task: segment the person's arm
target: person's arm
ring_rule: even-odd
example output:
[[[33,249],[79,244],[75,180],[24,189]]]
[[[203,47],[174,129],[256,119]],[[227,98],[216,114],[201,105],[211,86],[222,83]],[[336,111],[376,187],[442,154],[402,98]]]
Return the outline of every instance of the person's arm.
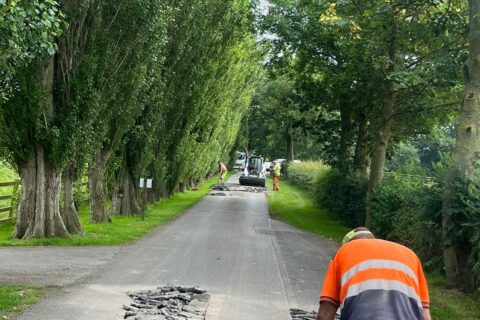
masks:
[[[316,320],[334,320],[334,318],[336,313],[337,307],[330,303],[323,300],[320,304],[319,310],[317,314]]]
[[[430,309],[428,308],[424,308],[423,314],[424,320],[431,320]]]

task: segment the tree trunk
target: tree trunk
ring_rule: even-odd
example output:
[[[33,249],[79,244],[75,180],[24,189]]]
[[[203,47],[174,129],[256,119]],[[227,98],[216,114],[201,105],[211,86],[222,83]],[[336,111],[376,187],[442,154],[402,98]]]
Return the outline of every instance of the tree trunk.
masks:
[[[20,172],[22,184],[22,193],[18,210],[16,227],[12,235],[14,238],[21,239],[59,237],[68,237],[69,234],[60,213],[59,207],[61,188],[61,171],[55,168],[49,164],[44,153],[44,149],[40,146],[36,146],[35,152],[25,164],[20,166]]]
[[[369,176],[370,164],[370,153],[368,143],[368,134],[367,117],[364,110],[359,113],[359,120],[357,140],[355,152],[355,167],[360,176],[366,180],[368,180]]]
[[[70,234],[83,234],[83,229],[81,225],[75,205],[74,200],[74,186],[75,176],[74,172],[72,168],[67,168],[63,176],[64,195],[63,202],[63,206],[61,211],[61,215],[67,229]]]
[[[465,89],[465,93],[459,120],[456,131],[456,139],[455,156],[457,161],[460,177],[465,180],[466,176],[475,174],[475,166],[480,160],[480,18],[478,14],[480,11],[480,0],[469,0],[469,19],[470,23],[469,38],[469,57],[466,62],[464,67],[466,84]],[[449,283],[454,286],[468,291],[474,288],[474,279],[469,262],[471,247],[470,243],[463,244],[453,241],[447,241],[454,238],[449,227],[452,223],[448,210],[450,206],[451,190],[447,187],[443,205],[442,224],[442,228],[444,240],[444,261],[445,269]],[[455,174],[451,174],[451,179],[455,178]]]
[[[100,150],[96,152],[95,157],[93,161],[89,166],[89,175],[88,179],[89,184],[91,212],[90,223],[106,223],[111,221],[107,213],[105,208],[106,204],[107,192],[105,182],[106,162],[105,157],[102,156],[102,152]]]
[[[288,128],[286,131],[287,145],[287,161],[289,162],[293,162],[295,158],[294,157],[294,144],[292,130],[291,128]]]
[[[341,124],[340,139],[338,148],[338,152],[337,167],[343,172],[349,172],[351,169],[351,160],[352,138],[353,134],[352,121],[352,114],[349,106],[343,106],[340,108]]]
[[[395,103],[395,92],[393,83],[389,82],[387,85],[385,102],[382,111],[380,125],[378,129],[375,145],[372,156],[372,160],[367,192],[367,200],[372,197],[376,187],[382,182],[384,174],[384,169],[388,144],[392,133],[394,105]],[[371,212],[367,204],[365,225],[368,229],[371,225],[371,218],[372,220]]]
[[[178,190],[180,193],[186,192],[185,191],[185,184],[186,183],[183,182],[179,183]]]
[[[368,229],[371,225],[372,219],[372,213],[368,205],[368,201],[373,195],[376,187],[382,182],[384,174],[384,169],[386,157],[386,153],[392,133],[392,129],[394,121],[394,112],[396,93],[393,81],[385,79],[385,97],[383,106],[380,114],[379,123],[374,149],[372,155],[371,169],[369,179],[367,192],[367,203],[365,225]],[[395,71],[395,65],[397,60],[396,56],[397,34],[397,27],[394,14],[392,11],[390,18],[390,23],[387,27],[390,32],[387,44],[388,53],[391,63],[387,70],[387,74],[390,74]]]
[[[112,213],[114,214],[128,216],[141,213],[142,211],[139,204],[138,204],[135,185],[135,181],[130,172],[124,165],[120,172],[116,187],[113,194],[112,199]]]

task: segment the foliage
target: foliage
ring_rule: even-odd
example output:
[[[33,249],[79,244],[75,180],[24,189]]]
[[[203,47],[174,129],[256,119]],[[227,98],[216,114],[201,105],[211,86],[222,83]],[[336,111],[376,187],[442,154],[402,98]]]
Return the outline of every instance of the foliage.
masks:
[[[454,178],[450,181],[449,185],[450,190],[447,196],[449,205],[445,214],[448,215],[451,222],[446,228],[446,235],[443,240],[447,245],[457,245],[462,247],[462,249],[469,253],[469,263],[472,267],[475,277],[477,286],[480,278],[480,172],[478,167],[473,174],[465,176],[465,178],[460,178],[464,176],[455,171],[453,174]]]
[[[368,205],[371,209],[373,218],[372,230],[376,236],[403,244],[415,251],[421,258],[425,265],[431,269],[441,270],[442,264],[441,260],[442,254],[441,209],[442,211],[443,188],[431,183],[427,180],[425,175],[417,175],[418,170],[412,170],[411,174],[393,173],[387,175],[380,186],[376,190]]]
[[[327,209],[334,219],[339,219],[346,225],[352,228],[362,226],[365,220],[365,213],[366,205],[365,201],[367,186],[367,182],[362,178],[355,174],[346,174],[333,168],[330,172],[318,180],[315,191],[315,200],[318,206]]]
[[[318,181],[322,179],[327,175],[331,168],[320,161],[306,161],[299,163],[289,163],[287,171],[288,180],[293,184],[309,192],[313,197]]]
[[[62,33],[64,15],[60,10],[58,1],[52,0],[41,1],[37,0],[20,1],[4,0],[0,0],[0,104],[15,92],[15,70],[28,63],[37,57],[48,54],[53,55],[57,49],[56,41],[54,40]]]
[[[288,180],[297,186],[308,192],[312,197],[316,206],[327,211],[332,219],[339,220],[345,225],[349,227],[357,227],[362,225],[365,217],[365,207],[366,181],[355,175],[346,175],[338,170],[332,168],[319,161],[310,161],[312,162],[294,163],[290,163],[288,167]]]

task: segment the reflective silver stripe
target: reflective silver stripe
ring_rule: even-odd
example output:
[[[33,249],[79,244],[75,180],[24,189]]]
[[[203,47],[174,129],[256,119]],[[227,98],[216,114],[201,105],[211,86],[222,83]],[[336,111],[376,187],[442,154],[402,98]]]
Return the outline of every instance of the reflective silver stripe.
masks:
[[[419,308],[423,310],[423,307],[420,299],[413,288],[399,281],[393,280],[383,280],[380,279],[376,280],[369,280],[350,286],[348,289],[346,296],[341,305],[342,309],[347,299],[358,295],[368,290],[390,290],[397,291],[415,300]]]
[[[414,271],[406,265],[400,262],[392,260],[379,260],[381,259],[376,260],[372,259],[373,260],[366,260],[354,266],[344,273],[341,279],[341,286],[343,287],[357,272],[367,270],[373,268],[389,269],[398,270],[403,272],[410,276],[418,284],[419,283],[418,278]]]

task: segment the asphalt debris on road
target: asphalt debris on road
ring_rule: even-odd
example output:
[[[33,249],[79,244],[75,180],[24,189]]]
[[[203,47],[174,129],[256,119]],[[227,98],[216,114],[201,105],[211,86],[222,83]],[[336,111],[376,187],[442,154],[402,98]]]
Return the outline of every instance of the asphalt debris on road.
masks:
[[[291,308],[293,309],[290,309],[290,313],[292,318],[292,320],[315,320],[317,315],[317,313],[313,311],[312,312],[308,312],[300,309]]]
[[[154,290],[147,290],[128,293],[133,301],[129,306],[124,305],[123,308],[126,311],[123,319],[134,320],[204,320],[206,315],[206,311],[210,297],[205,290],[197,287],[188,287],[178,286],[174,287],[168,286],[160,287]]]
[[[221,185],[215,185],[211,186],[212,191],[209,195],[216,196],[222,196],[227,195],[224,192],[228,191],[231,192],[238,192],[259,193],[266,193],[268,192],[267,188],[263,187],[255,186],[247,186],[238,184],[230,183],[229,184]],[[218,191],[222,191],[222,192],[218,192]]]
[[[226,196],[228,195],[222,192],[212,192],[208,195],[215,196]]]

